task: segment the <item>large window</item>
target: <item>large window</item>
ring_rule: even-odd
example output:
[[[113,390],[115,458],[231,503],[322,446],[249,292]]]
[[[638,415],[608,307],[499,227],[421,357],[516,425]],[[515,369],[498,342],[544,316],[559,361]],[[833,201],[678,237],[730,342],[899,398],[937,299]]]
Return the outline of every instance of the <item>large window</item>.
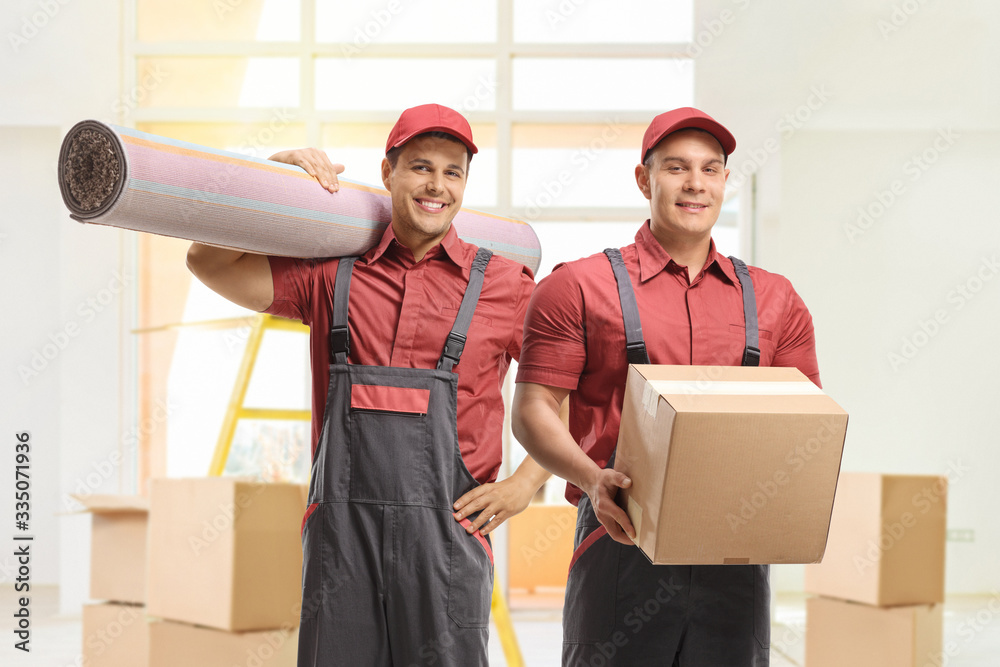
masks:
[[[265,157],[286,147],[319,146],[348,167],[344,177],[377,184],[385,137],[402,108],[432,101],[454,106],[468,117],[481,150],[474,163],[466,198],[469,207],[530,221],[544,244],[541,277],[557,262],[629,242],[649,211],[632,178],[642,134],[653,115],[669,108],[694,104],[695,63],[688,55],[693,33],[693,0],[145,0],[131,0],[127,4],[125,89],[132,91],[118,121],[141,130]],[[147,473],[204,474],[242,349],[241,331],[180,329],[143,335],[143,346],[172,350],[169,365],[142,362],[144,405],[174,397],[169,442],[147,442]],[[141,239],[144,326],[246,314],[194,283],[182,301],[156,300],[182,283],[184,245],[150,237]],[[257,375],[263,387],[285,387],[274,396],[261,389],[254,399],[308,407],[308,366],[303,345],[268,333],[262,354],[279,360],[263,363]],[[239,437],[282,439],[289,424],[258,424]],[[716,237],[735,251],[735,214],[725,213]],[[211,362],[219,364],[211,375],[201,371]],[[308,438],[308,429],[300,429],[292,438]]]

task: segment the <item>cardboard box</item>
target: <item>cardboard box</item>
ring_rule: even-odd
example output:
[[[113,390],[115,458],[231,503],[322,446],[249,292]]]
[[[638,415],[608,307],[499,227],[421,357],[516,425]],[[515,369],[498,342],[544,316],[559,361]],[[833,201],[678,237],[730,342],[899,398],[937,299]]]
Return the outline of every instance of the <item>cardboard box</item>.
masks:
[[[146,602],[146,581],[148,509],[148,499],[138,496],[112,495],[71,496],[85,506],[85,512],[92,512],[91,563],[90,594],[91,599],[141,604]]]
[[[148,667],[149,631],[149,624],[145,616],[145,609],[141,605],[105,604],[84,605],[82,612],[83,651],[83,664],[89,667]]]
[[[919,667],[942,664],[943,604],[885,608],[825,598],[812,598],[807,600],[806,633],[806,666],[813,667]]]
[[[288,483],[259,483],[239,479],[218,477],[191,479],[155,479],[151,486],[148,609],[149,615],[231,631],[261,630],[299,624],[302,556],[300,529],[306,505],[307,487]]]
[[[576,507],[568,504],[562,505],[533,504],[509,520],[508,539],[509,543],[508,584],[511,590],[535,590],[566,588],[569,566],[573,551],[577,513]]]
[[[620,498],[636,530],[636,543],[654,564],[686,564],[812,563],[823,556],[848,419],[847,413],[795,368],[630,365],[615,465],[630,477],[633,485]]]
[[[251,665],[257,667],[295,667],[297,658],[298,631],[297,627],[286,626],[282,628],[255,632],[233,633],[167,621],[153,621],[150,625],[149,667],[227,667],[233,665]]]
[[[845,472],[841,475],[832,516],[828,549],[822,564],[807,566],[805,577],[805,592],[882,606],[944,602],[947,493],[947,478],[938,476],[896,475]]]

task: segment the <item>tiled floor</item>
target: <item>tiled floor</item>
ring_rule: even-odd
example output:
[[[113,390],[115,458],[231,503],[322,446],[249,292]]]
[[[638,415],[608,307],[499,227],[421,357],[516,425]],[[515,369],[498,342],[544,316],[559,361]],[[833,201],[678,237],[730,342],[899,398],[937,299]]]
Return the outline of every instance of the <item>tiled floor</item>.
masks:
[[[33,591],[31,602],[32,618],[31,654],[12,649],[11,629],[14,595],[10,587],[5,588],[0,603],[0,636],[5,637],[0,645],[0,664],[4,667],[81,667],[81,624],[78,616],[64,617],[57,615],[58,593],[56,587],[40,587]],[[954,596],[949,598],[945,607],[945,647],[951,644],[952,654],[916,667],[1000,667],[1000,595],[994,596]],[[512,612],[516,633],[527,667],[553,667],[559,665],[561,628],[559,611],[540,609],[520,609]],[[805,595],[782,595],[778,597],[772,631],[771,666],[776,667],[803,667],[805,643]],[[494,627],[491,635],[490,654],[492,666],[497,667],[507,664]]]

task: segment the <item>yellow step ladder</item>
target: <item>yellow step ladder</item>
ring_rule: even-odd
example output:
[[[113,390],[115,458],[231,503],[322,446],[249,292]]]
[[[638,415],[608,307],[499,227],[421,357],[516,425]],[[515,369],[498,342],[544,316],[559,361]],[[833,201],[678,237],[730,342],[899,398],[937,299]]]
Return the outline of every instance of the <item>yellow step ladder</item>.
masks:
[[[238,422],[242,419],[300,420],[311,421],[311,410],[301,410],[249,408],[245,406],[246,395],[265,331],[269,329],[308,333],[310,328],[298,321],[265,314],[259,314],[246,318],[233,319],[232,323],[237,326],[249,324],[250,328],[243,355],[209,469],[209,476],[221,476],[225,468]],[[495,577],[491,605],[491,611],[508,667],[523,667],[524,663],[515,634],[505,598],[501,592],[499,580]]]

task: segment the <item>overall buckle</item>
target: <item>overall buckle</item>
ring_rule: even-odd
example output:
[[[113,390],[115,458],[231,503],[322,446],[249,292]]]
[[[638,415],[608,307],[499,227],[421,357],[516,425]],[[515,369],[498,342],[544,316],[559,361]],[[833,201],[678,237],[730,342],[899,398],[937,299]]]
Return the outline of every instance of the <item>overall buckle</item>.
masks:
[[[745,348],[742,364],[744,366],[759,366],[760,364],[761,353],[759,348],[747,345]]]
[[[466,336],[455,332],[450,332],[448,336],[441,356],[447,358],[454,364],[458,363],[463,352],[466,341]]]
[[[644,341],[634,341],[636,342],[626,343],[627,359],[630,364],[648,364],[649,361]]]
[[[349,333],[347,325],[340,327],[333,327],[330,332],[330,347],[332,355],[340,353],[349,354]]]

